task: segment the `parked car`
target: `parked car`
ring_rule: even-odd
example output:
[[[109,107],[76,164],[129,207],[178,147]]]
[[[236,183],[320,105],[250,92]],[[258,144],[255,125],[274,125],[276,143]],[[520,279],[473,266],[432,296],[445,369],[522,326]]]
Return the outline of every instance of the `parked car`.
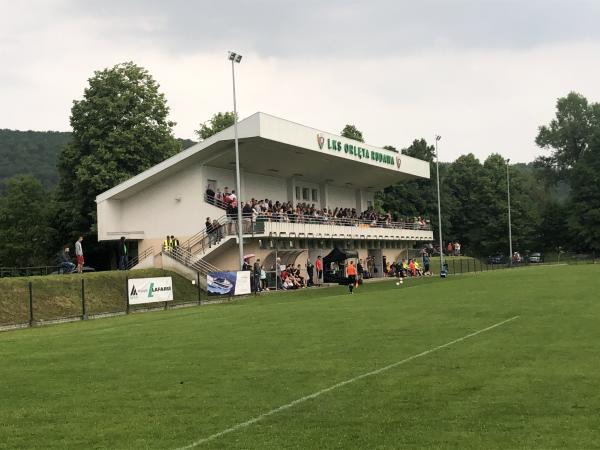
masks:
[[[528,262],[531,263],[543,263],[543,258],[542,254],[538,252],[534,252],[529,255]]]
[[[505,264],[506,262],[505,256],[501,254],[495,254],[488,257],[488,264]]]

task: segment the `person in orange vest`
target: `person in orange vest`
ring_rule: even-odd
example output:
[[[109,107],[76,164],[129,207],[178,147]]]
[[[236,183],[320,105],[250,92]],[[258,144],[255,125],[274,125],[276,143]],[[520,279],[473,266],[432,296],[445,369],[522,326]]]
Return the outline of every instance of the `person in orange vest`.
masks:
[[[346,270],[346,271],[348,279],[348,283],[349,293],[353,295],[353,289],[355,285],[356,281],[356,273],[357,275],[356,268],[351,260],[348,264]]]

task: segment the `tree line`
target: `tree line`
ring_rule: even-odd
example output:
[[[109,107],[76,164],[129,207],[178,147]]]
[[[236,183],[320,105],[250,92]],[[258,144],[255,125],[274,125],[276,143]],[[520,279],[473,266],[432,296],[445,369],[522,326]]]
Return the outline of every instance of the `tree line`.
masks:
[[[14,142],[14,132],[0,131],[0,151],[3,142],[10,141],[1,154],[5,161],[20,160],[12,166],[18,175],[6,179],[11,171],[5,169],[0,201],[0,265],[7,267],[53,264],[59,249],[83,234],[86,244],[86,260],[98,269],[106,269],[114,265],[112,244],[97,242],[95,197],[100,193],[124,181],[175,154],[194,142],[177,140],[172,133],[175,123],[168,119],[169,108],[159,85],[145,69],[130,61],[94,73],[80,100],[73,101],[70,120],[72,134],[50,135],[61,146],[54,152],[56,163],[56,178],[50,177],[46,157],[42,172],[31,170],[33,163],[26,166],[20,158],[32,158],[56,144],[47,144],[36,136],[32,144],[20,146]],[[600,103],[589,103],[582,95],[571,93],[558,100],[555,120],[540,127],[536,142],[549,153],[529,164],[510,164],[500,155],[494,153],[481,162],[472,154],[462,155],[453,162],[440,164],[442,223],[445,242],[458,240],[469,254],[483,256],[497,252],[508,253],[506,170],[508,166],[510,182],[513,249],[521,251],[552,251],[558,248],[580,252],[599,251],[600,245]],[[437,236],[437,192],[433,165],[431,178],[398,183],[377,194],[376,206],[399,217],[424,216],[430,220]],[[201,141],[231,125],[235,119],[232,112],[222,112],[200,124],[197,134]],[[435,161],[435,147],[423,139],[417,139],[399,152],[431,162]],[[348,138],[364,142],[362,133],[353,125],[346,125],[341,134]],[[397,151],[392,145],[385,148]]]

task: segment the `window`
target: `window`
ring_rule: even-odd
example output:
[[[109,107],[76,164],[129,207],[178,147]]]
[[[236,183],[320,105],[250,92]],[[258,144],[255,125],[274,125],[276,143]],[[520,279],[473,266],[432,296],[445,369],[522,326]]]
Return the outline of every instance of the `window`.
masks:
[[[298,186],[296,186],[295,189],[295,193],[296,201],[299,201],[301,197],[301,188]]]
[[[368,208],[372,208],[373,206],[372,201],[368,200],[367,201],[367,206]]]
[[[312,202],[318,202],[318,189],[312,189]]]
[[[305,201],[309,201],[309,188],[302,188],[302,199]]]

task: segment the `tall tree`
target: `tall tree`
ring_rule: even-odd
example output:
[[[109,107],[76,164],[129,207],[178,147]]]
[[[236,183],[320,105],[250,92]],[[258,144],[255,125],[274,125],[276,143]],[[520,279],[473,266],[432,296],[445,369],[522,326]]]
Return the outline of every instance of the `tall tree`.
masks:
[[[348,124],[347,124],[341,132],[341,136],[345,137],[349,139],[355,140],[360,142],[364,142],[363,136],[362,132],[357,129],[354,125]]]
[[[557,100],[555,118],[547,125],[539,127],[539,132],[536,138],[536,142],[540,147],[552,150],[552,154],[539,160],[547,165],[553,166],[560,171],[569,170],[589,150],[590,142],[593,136],[600,134],[600,104],[596,103],[590,104],[585,97],[572,91],[566,96]]]
[[[569,222],[570,228],[576,238],[575,243],[575,250],[591,251],[600,252],[600,139],[595,139],[589,149],[574,166],[571,181],[572,192],[571,203],[571,214]]]
[[[0,199],[0,243],[0,261],[2,266],[20,266],[18,267],[42,265],[52,262],[48,259],[54,251],[52,243],[54,236],[54,230],[49,226],[48,207],[48,195],[40,182],[31,175],[11,177],[6,183],[6,192]]]
[[[235,121],[235,116],[234,112],[219,112],[214,114],[211,119],[202,123],[200,129],[195,131],[195,132],[202,141],[221,131],[233,125]]]
[[[416,179],[409,181],[402,181],[386,188],[382,192],[377,195],[377,204],[383,209],[391,212],[399,219],[407,217],[423,216],[431,220],[437,231],[437,192],[435,184],[431,179]],[[424,139],[414,140],[410,147],[402,149],[401,153],[431,162],[435,151],[434,147],[427,144]]]
[[[179,146],[172,133],[173,122],[168,119],[169,110],[164,94],[159,92],[159,85],[147,71],[131,62],[126,62],[107,69],[95,72],[84,92],[82,100],[74,101],[70,121],[73,129],[72,140],[64,149],[59,158],[59,169],[60,179],[58,193],[60,222],[64,239],[94,231],[96,216],[95,197],[100,193],[160,162],[178,152]]]

